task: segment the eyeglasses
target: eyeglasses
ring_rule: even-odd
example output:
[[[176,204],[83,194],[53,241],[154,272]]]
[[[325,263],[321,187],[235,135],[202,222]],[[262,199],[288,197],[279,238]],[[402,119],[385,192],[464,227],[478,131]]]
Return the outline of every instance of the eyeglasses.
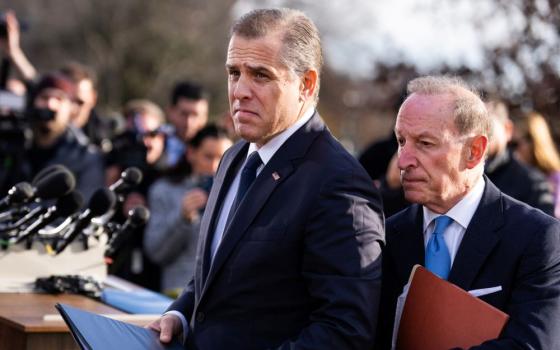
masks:
[[[155,129],[155,130],[141,132],[140,135],[143,139],[145,137],[152,138],[153,138],[161,134],[161,132],[159,129]]]

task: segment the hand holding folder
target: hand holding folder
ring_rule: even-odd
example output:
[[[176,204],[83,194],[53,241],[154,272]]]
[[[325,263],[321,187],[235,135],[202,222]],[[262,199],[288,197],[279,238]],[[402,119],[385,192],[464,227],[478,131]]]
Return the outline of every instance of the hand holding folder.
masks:
[[[182,345],[175,339],[169,344],[164,344],[159,341],[159,334],[152,330],[115,320],[79,309],[63,304],[56,304],[55,306],[68,326],[77,344],[84,350],[113,350],[136,349],[148,349],[153,350],[166,349],[175,350],[184,349]]]
[[[466,348],[480,344],[487,340],[498,338],[508,319],[508,315],[451,283],[441,279],[420,265],[416,265],[411,272],[410,285],[398,331],[396,346],[396,350],[405,350],[420,349],[433,350],[457,348]]]

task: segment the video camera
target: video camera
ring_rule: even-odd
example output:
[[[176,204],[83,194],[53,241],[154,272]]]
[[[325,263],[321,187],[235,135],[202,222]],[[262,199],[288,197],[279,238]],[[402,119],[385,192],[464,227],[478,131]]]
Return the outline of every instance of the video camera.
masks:
[[[134,167],[144,170],[149,167],[146,160],[148,150],[145,145],[143,139],[146,136],[155,136],[159,134],[170,135],[173,131],[166,125],[162,125],[155,130],[149,131],[143,131],[136,128],[126,130],[115,136],[112,141],[112,149],[108,156],[108,164],[117,164],[123,168]]]
[[[31,125],[35,122],[42,122],[52,120],[55,116],[55,112],[48,109],[42,109],[36,108],[30,105],[27,96],[20,96],[0,88],[0,159],[20,154],[31,145],[33,137]]]
[[[140,169],[145,169],[146,165],[146,159],[147,149],[142,140],[140,133],[133,131],[125,131],[114,138],[112,142],[113,149],[108,156],[108,164],[118,164],[123,168],[132,167],[136,167]]]

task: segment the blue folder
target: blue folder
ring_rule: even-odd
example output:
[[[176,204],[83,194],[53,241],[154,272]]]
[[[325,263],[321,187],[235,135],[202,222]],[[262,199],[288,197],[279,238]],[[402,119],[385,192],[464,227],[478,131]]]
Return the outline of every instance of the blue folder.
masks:
[[[136,314],[161,314],[166,311],[166,310],[173,301],[173,299],[161,294],[148,290],[126,291],[107,288],[102,291],[101,299],[103,302],[114,307],[129,313]]]
[[[159,335],[155,331],[112,319],[63,304],[57,303],[55,306],[62,316],[69,328],[76,342],[82,350],[113,350],[136,349],[165,350],[184,350],[183,346],[174,338],[170,344],[165,345],[159,341]]]

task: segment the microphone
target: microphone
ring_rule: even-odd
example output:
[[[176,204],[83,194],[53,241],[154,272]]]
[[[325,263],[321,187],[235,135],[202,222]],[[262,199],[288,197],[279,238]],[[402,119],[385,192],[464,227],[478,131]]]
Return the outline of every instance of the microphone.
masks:
[[[58,172],[66,171],[70,172],[68,168],[60,164],[55,164],[43,168],[35,175],[32,181],[32,185],[36,185],[38,181],[39,181],[47,175]]]
[[[27,184],[31,189],[31,195],[28,197],[28,187],[25,185],[21,185],[22,183],[15,185],[10,191],[15,194],[10,197],[10,194],[2,200],[8,205],[16,204],[13,198],[15,197],[18,205],[24,204],[34,200],[47,200],[57,198],[67,194],[75,188],[75,179],[72,173],[67,170],[63,170],[46,175],[33,186]],[[36,208],[15,223],[2,226],[0,230],[4,231],[16,228],[43,213],[47,209],[39,207],[40,209]],[[26,193],[23,195],[16,194],[22,190]],[[6,214],[11,217],[10,213]]]
[[[0,200],[0,210],[4,210],[7,209],[13,205],[17,205],[24,204],[32,198],[34,194],[34,189],[29,183],[25,182],[20,182],[12,187],[8,192],[7,196]]]
[[[83,204],[83,197],[78,191],[73,191],[61,197],[57,200],[56,204],[48,208],[45,213],[40,216],[37,220],[30,225],[24,230],[22,232],[16,240],[16,243],[19,243],[25,239],[30,237],[39,232],[43,228],[58,218],[69,216],[73,214],[80,209]]]
[[[16,229],[17,229],[32,220],[36,218],[45,212],[46,208],[39,206],[37,206],[30,211],[22,217],[18,219],[15,223],[12,223],[0,225],[0,233],[6,234],[7,233]]]
[[[67,169],[49,173],[39,179],[34,185],[35,189],[32,198],[33,199],[37,198],[42,200],[58,198],[71,192],[75,188],[76,182],[74,175]]]
[[[136,167],[129,167],[122,172],[120,178],[114,183],[109,187],[110,190],[118,194],[125,192],[132,187],[139,185],[142,180],[143,176],[141,171]]]
[[[62,243],[58,245],[55,252],[58,254],[64,250],[77,236],[80,233],[88,226],[93,218],[104,214],[110,210],[115,205],[116,199],[116,195],[110,190],[106,188],[99,188],[92,196],[88,204],[88,208],[79,215],[74,226],[66,233],[62,239]]]
[[[134,233],[140,228],[146,224],[150,216],[150,212],[145,206],[139,206],[132,209],[128,212],[128,218],[125,222],[113,236],[108,243],[108,247],[105,251],[104,256],[107,264],[111,264],[113,258],[123,245],[130,237]]]

